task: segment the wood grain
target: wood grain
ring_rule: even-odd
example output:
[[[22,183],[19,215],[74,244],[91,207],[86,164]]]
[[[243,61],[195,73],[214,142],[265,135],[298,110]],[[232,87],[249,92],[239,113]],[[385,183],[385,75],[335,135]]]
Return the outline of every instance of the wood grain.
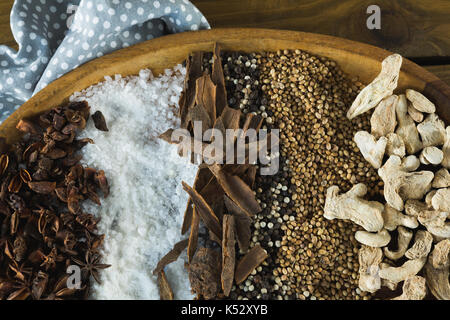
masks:
[[[346,22],[342,23],[339,16],[352,17],[351,11],[358,6],[350,3],[357,1],[347,0],[340,5],[334,4],[327,0],[314,1],[264,0],[192,0],[207,17],[213,27],[234,27],[247,26],[308,31],[323,33],[380,45],[385,48],[394,50],[373,32],[365,36],[361,34],[361,30],[348,27]],[[449,43],[449,25],[447,19],[443,24],[440,17],[443,13],[447,17],[450,13],[450,4],[446,7],[443,2],[450,3],[450,1],[440,1],[429,3],[425,9],[423,5],[424,1],[407,0],[401,3],[406,5],[412,13],[407,16],[424,16],[426,21],[425,31],[408,36],[415,39],[420,38],[419,43],[425,39],[428,44],[422,47],[421,52],[416,56],[425,57],[432,57],[440,47],[444,56],[450,57],[450,48],[438,44],[436,48],[432,41],[434,33],[438,34],[438,38],[444,37],[444,41],[437,41],[437,43]],[[10,27],[10,13],[14,0],[0,0],[0,44],[5,44],[17,50],[18,46],[13,37]],[[448,84],[450,84],[450,65],[425,67]],[[440,14],[434,19],[435,11],[444,7]],[[405,49],[406,57],[410,56],[409,51]],[[422,14],[416,6],[424,11]],[[339,8],[339,12],[334,11]],[[430,40],[427,35],[431,35]]]
[[[191,0],[205,15],[213,27],[258,27],[294,30],[332,35],[375,45],[401,54],[407,57],[450,57],[450,0],[381,0],[375,1],[369,0],[228,0]],[[0,0],[0,44],[6,44],[17,49],[17,45],[12,36],[9,26],[9,15],[14,0]],[[366,26],[366,8],[373,3],[380,6],[382,12],[381,21],[381,30],[368,30]]]
[[[20,119],[30,117],[68,101],[70,95],[100,81],[107,75],[121,74],[125,76],[138,73],[141,68],[150,68],[156,74],[183,61],[188,53],[201,50],[206,51],[212,51],[215,42],[219,42],[223,50],[234,50],[247,52],[262,51],[274,51],[280,49],[299,49],[306,50],[314,54],[325,56],[335,60],[346,73],[353,77],[357,76],[366,83],[372,80],[379,72],[381,62],[390,52],[376,47],[348,40],[323,35],[299,32],[262,29],[217,29],[197,32],[191,32],[166,36],[148,41],[125,49],[119,50],[98,59],[93,60],[72,71],[50,84],[28,101],[9,117],[0,127],[0,136],[6,137],[8,142],[16,141],[20,136],[15,127]],[[429,72],[408,60],[404,59],[399,81],[398,90],[402,91],[407,88],[411,88],[422,91],[428,87],[427,96],[437,104],[437,111],[446,122],[450,124],[450,94],[449,87]]]
[[[450,85],[450,65],[438,65],[434,66],[425,66],[424,68],[430,72],[434,74],[440,79]]]
[[[230,0],[224,1],[202,0],[191,0],[208,19],[213,27],[259,27],[294,30],[332,35],[375,45],[400,54],[407,57],[450,57],[450,0],[377,0],[319,0]],[[381,9],[381,30],[370,30],[365,26],[368,15],[366,11],[367,7],[376,3]]]

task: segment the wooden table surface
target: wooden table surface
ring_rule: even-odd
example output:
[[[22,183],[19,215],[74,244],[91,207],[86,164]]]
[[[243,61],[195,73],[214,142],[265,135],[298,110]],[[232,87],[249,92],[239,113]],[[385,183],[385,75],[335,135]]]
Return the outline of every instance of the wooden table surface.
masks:
[[[258,0],[191,0],[204,14],[213,27],[257,27],[285,29],[319,33],[337,36],[371,44],[399,53],[421,65],[449,84],[450,82],[450,0],[377,0]],[[0,0],[0,44],[5,44],[17,49],[17,45],[10,30],[9,18],[13,0]],[[368,6],[375,3],[381,8],[381,30],[369,30],[366,26],[366,21],[370,15],[366,13]]]

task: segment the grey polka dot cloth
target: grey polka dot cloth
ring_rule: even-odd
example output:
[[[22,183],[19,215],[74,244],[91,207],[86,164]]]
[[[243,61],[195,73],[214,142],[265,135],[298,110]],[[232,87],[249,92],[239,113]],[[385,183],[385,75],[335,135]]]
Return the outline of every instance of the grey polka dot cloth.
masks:
[[[186,0],[39,0],[16,0],[11,13],[11,26],[14,37],[19,45],[19,52],[5,46],[0,46],[0,122],[2,122],[16,109],[48,84],[71,70],[88,61],[124,47],[167,34],[209,28],[208,22],[196,7]]]

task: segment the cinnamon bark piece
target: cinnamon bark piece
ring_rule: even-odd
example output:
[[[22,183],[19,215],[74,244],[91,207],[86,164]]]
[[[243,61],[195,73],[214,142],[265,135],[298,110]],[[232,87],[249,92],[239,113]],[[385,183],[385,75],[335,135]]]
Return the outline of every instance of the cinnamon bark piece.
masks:
[[[236,267],[235,276],[235,280],[238,285],[244,281],[251,273],[254,269],[258,267],[268,256],[267,252],[259,245],[257,245],[251,249],[238,263]]]

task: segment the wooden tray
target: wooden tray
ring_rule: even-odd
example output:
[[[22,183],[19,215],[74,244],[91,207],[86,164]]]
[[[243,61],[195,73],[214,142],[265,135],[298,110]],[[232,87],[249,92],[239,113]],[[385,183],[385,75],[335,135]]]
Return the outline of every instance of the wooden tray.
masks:
[[[363,83],[368,83],[377,75],[381,67],[380,63],[390,52],[376,47],[357,42],[329,36],[292,31],[286,31],[267,29],[233,29],[229,28],[192,32],[171,35],[144,42],[91,61],[72,71],[50,84],[24,104],[5,121],[0,127],[0,136],[6,138],[8,143],[16,142],[20,135],[15,126],[21,118],[28,118],[66,102],[73,92],[79,91],[103,80],[106,75],[112,76],[119,73],[123,76],[137,74],[142,68],[149,68],[156,74],[183,61],[190,52],[202,50],[211,51],[215,42],[219,42],[225,50],[251,52],[274,51],[281,49],[301,49],[317,55],[325,56],[334,60],[339,64],[341,68],[351,76],[358,76]],[[412,88],[421,91],[436,104],[438,113],[446,123],[450,123],[450,87],[435,76],[419,66],[408,60],[404,59],[401,71],[398,90]]]

